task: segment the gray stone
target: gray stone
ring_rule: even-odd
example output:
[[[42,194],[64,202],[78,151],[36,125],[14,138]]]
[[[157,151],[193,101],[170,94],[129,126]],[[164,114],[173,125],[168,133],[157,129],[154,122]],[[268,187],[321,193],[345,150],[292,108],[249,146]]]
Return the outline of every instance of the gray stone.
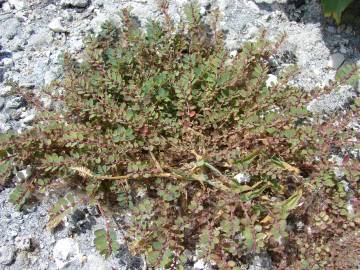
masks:
[[[5,27],[1,30],[3,35],[8,39],[12,39],[16,36],[21,25],[20,21],[16,18],[10,18],[10,19],[6,21],[6,27]]]
[[[45,72],[44,77],[44,85],[50,85],[50,83],[59,77],[59,72],[55,70],[49,70]]]
[[[6,68],[10,68],[13,64],[13,60],[10,58],[7,58],[3,59],[3,64]]]
[[[21,51],[24,49],[24,45],[27,41],[23,39],[23,38],[16,35],[10,44],[9,48],[12,52],[16,52]]]
[[[64,19],[65,20],[69,22],[73,21],[74,17],[73,16],[68,10],[64,10],[62,14],[62,16]]]
[[[101,27],[105,22],[109,21],[113,22],[117,25],[119,25],[121,24],[121,20],[119,16],[115,14],[110,15],[105,13],[100,13],[95,17],[93,18],[90,24],[90,29],[97,33],[101,32],[102,28]]]
[[[308,104],[307,109],[315,113],[330,113],[344,108],[346,104],[356,96],[356,94],[351,87],[345,86],[343,86],[338,90],[326,95],[319,97],[319,98],[312,101]]]
[[[29,165],[27,168],[17,172],[16,171],[15,178],[17,182],[22,182],[26,181],[30,177],[32,173],[31,168]]]
[[[5,104],[5,99],[2,97],[0,97],[0,111],[4,108]]]
[[[72,52],[77,52],[83,49],[84,47],[83,41],[80,39],[71,39],[72,40],[69,40],[70,45],[69,45],[71,53]]]
[[[2,8],[4,12],[8,12],[11,11],[11,7],[9,3],[10,2],[5,2],[2,6]]]
[[[13,211],[15,212],[11,213],[11,218],[16,219],[21,219],[22,217],[22,213],[18,211]]]
[[[73,239],[69,238],[65,238],[57,241],[54,247],[53,251],[53,255],[55,260],[56,266],[60,269],[64,268],[73,262],[77,261],[79,257],[79,248],[77,242]]]
[[[104,259],[100,256],[96,254],[97,255],[90,254],[86,259],[86,263],[83,265],[82,270],[107,270],[109,269]]]
[[[7,101],[5,106],[5,110],[16,109],[18,109],[23,105],[24,101],[22,98],[23,97],[14,97],[12,98]]]
[[[3,86],[1,87],[0,85],[0,96],[4,96],[8,94],[11,90],[13,88],[10,86]]]
[[[343,64],[345,60],[345,56],[341,53],[335,53],[331,55],[330,56],[328,63],[328,67],[335,69],[337,69]]]
[[[21,251],[17,253],[16,260],[13,266],[14,266],[14,269],[30,269],[30,265],[29,267],[30,262],[29,255],[27,251]],[[41,269],[40,267],[39,269]]]
[[[263,252],[264,253],[256,254],[252,259],[250,265],[248,269],[251,270],[268,270],[272,269],[272,261],[270,257],[267,253]]]
[[[96,17],[95,16],[91,22],[90,26],[91,30],[92,30],[96,33],[98,33],[102,30],[101,26],[106,22],[110,20],[109,16],[108,15],[103,13],[98,13]]]
[[[36,114],[34,110],[34,109],[30,110],[29,110],[21,113],[20,118],[21,116],[21,121],[25,124],[31,124],[35,118]]]
[[[15,258],[15,249],[13,245],[6,245],[8,246],[4,246],[0,247],[0,264],[5,265],[9,265],[13,263]]]
[[[353,33],[353,29],[350,25],[348,26],[347,27],[345,31],[347,34],[352,34]]]
[[[29,251],[31,248],[31,237],[16,237],[15,240],[15,246],[17,250],[25,251]]]
[[[53,40],[53,38],[48,30],[49,29],[42,28],[44,29],[37,30],[37,32],[30,36],[29,41],[30,42],[28,42],[30,46],[39,47],[49,45]]]
[[[210,264],[208,263],[204,263],[206,262],[202,259],[199,260],[194,263],[193,269],[196,270],[211,270],[212,268]]]
[[[277,3],[284,4],[288,1],[286,0],[254,0],[255,3],[263,4],[261,3],[272,4]]]
[[[332,33],[336,33],[336,28],[332,26],[328,26],[327,29],[328,32]]]
[[[69,7],[72,8],[86,8],[90,3],[90,1],[88,0],[62,0],[61,2],[61,6],[65,8]]]
[[[21,0],[8,0],[8,3],[17,10],[21,10],[25,8],[25,2]]]
[[[18,236],[18,232],[13,230],[10,230],[9,232],[9,236],[13,239],[17,236]]]
[[[61,20],[61,18],[59,17],[55,18],[48,24],[48,26],[52,31],[56,33],[60,33],[67,32],[66,28],[62,25]]]
[[[1,113],[0,116],[0,133],[2,133],[8,131],[11,127],[8,122],[9,118],[8,114]]]

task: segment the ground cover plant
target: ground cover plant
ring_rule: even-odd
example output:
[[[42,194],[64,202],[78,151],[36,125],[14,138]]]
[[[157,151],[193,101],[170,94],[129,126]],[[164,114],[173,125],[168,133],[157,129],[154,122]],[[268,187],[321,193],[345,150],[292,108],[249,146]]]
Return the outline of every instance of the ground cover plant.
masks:
[[[268,84],[269,58],[275,54],[285,37],[279,37],[278,41],[270,42],[265,39],[266,32],[261,33],[257,41],[245,43],[236,56],[230,56],[223,43],[223,33],[217,29],[218,15],[215,10],[211,25],[203,25],[196,3],[185,6],[186,18],[175,26],[167,12],[167,3],[160,4],[164,22],[149,21],[144,32],[126,9],[122,12],[123,24],[121,28],[107,23],[99,37],[89,37],[86,41],[86,49],[83,61],[79,62],[71,55],[64,55],[65,78],[46,92],[61,110],[54,108],[44,109],[39,98],[14,84],[14,91],[39,110],[33,128],[20,134],[7,133],[1,136],[1,174],[4,179],[11,178],[13,167],[20,169],[30,166],[32,171],[31,177],[16,187],[10,199],[20,210],[33,196],[63,187],[66,193],[49,211],[48,229],[54,229],[81,204],[97,206],[105,221],[105,229],[95,231],[95,245],[101,254],[108,257],[120,247],[116,238],[114,217],[127,216],[122,225],[126,232],[127,245],[134,254],[144,254],[149,267],[168,269],[183,269],[188,251],[196,254],[197,258],[215,264],[218,269],[241,269],[247,255],[265,250],[269,253],[278,269],[350,269],[356,267],[359,247],[359,178],[360,166],[355,153],[359,146],[359,134],[350,124],[359,118],[360,99],[350,102],[348,111],[329,115],[328,119],[313,114],[306,109],[308,102],[322,94],[335,90],[339,85],[359,80],[356,66],[349,66],[339,72],[337,80],[327,87],[307,93],[289,83],[297,69],[293,67],[279,74],[277,83]],[[340,156],[343,162],[341,178],[333,172],[336,165],[329,157],[334,154]]]

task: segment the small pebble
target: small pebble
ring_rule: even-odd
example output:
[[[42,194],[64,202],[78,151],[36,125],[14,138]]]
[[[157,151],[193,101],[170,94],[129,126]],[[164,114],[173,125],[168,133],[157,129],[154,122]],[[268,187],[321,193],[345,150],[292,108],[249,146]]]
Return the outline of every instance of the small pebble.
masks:
[[[60,33],[67,32],[67,31],[64,27],[61,22],[61,18],[59,16],[58,18],[54,18],[49,24],[48,26],[50,29],[51,30],[56,33]]]
[[[15,258],[15,248],[11,245],[8,245],[0,247],[0,264],[3,265],[11,265],[13,262]]]
[[[24,236],[26,237],[16,237],[15,240],[15,246],[18,250],[25,251],[29,251],[31,248],[31,239],[32,238]]]
[[[345,56],[341,53],[335,53],[331,55],[328,62],[328,67],[335,69],[337,69],[342,65],[345,60]]]

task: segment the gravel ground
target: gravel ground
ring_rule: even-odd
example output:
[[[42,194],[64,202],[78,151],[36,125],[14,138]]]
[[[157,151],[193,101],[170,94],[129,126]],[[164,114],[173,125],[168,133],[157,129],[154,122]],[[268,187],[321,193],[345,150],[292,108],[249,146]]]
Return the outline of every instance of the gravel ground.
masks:
[[[35,113],[20,97],[8,94],[11,87],[6,86],[6,82],[13,81],[40,94],[42,88],[63,75],[59,57],[65,52],[80,53],[83,48],[82,40],[89,33],[99,33],[103,22],[109,19],[122,24],[117,11],[124,7],[130,7],[143,26],[147,19],[159,17],[155,0],[12,0],[0,0],[0,132],[11,130],[20,131],[30,127]],[[291,0],[287,1],[255,0],[200,0],[201,10],[205,20],[210,10],[217,6],[222,14],[220,26],[226,32],[226,45],[230,51],[237,50],[244,41],[254,39],[261,28],[266,30],[269,38],[274,39],[285,31],[287,38],[274,62],[274,76],[282,67],[295,63],[299,66],[301,73],[292,81],[306,91],[318,86],[325,85],[334,78],[337,69],[345,63],[360,63],[360,23],[348,24],[346,18],[360,15],[360,8],[351,8],[355,14],[344,14],[344,24],[338,27],[330,21],[323,18],[319,1]],[[114,256],[106,261],[97,254],[92,244],[94,230],[100,226],[103,221],[95,210],[85,208],[77,212],[65,222],[64,226],[52,233],[46,231],[44,227],[48,218],[47,210],[56,200],[57,194],[48,195],[39,202],[35,202],[23,212],[17,212],[7,199],[12,187],[0,188],[0,269],[141,269],[145,266],[140,258],[130,256],[125,246]],[[309,106],[311,110],[319,112],[341,109],[360,89],[348,87],[312,102]],[[249,270],[272,269],[271,261],[267,254],[259,254],[250,261]],[[170,14],[177,20],[182,12],[181,6],[188,1],[182,0],[171,1]],[[212,268],[200,261],[188,269],[209,269]],[[49,106],[50,100],[43,99],[44,106]],[[121,240],[121,231],[117,231]]]

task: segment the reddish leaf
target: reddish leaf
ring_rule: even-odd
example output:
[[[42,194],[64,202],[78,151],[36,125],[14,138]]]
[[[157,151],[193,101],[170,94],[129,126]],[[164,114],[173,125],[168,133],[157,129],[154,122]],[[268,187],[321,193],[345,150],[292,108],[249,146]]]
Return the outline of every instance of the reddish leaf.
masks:
[[[191,118],[195,116],[196,114],[196,112],[194,111],[190,111],[188,114]]]

